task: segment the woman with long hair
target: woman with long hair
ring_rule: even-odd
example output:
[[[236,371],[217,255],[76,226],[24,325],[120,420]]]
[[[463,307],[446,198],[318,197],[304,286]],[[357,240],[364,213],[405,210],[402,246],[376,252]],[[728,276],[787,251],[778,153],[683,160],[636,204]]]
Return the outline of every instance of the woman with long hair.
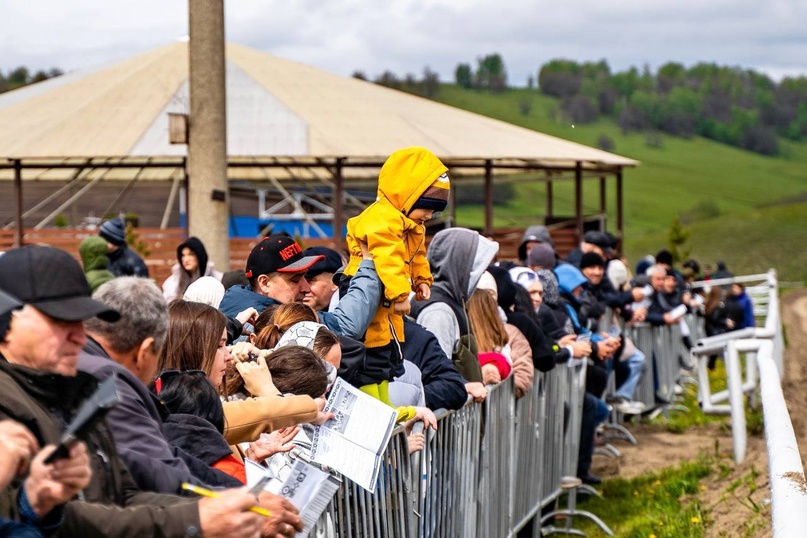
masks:
[[[233,358],[226,346],[226,321],[222,313],[207,305],[177,299],[169,305],[169,325],[165,343],[159,357],[159,370],[202,370],[219,393],[226,398],[227,393],[222,381]],[[324,407],[324,400],[319,403],[308,396],[287,396],[282,398],[276,395],[262,395],[255,397],[248,397],[237,401],[225,400],[223,406],[226,422],[224,434],[229,444],[254,441],[262,433],[306,422],[323,423],[328,417],[319,411]],[[259,356],[254,362],[246,359],[247,353],[238,352],[239,360],[236,368],[246,384],[252,386],[262,386],[271,385],[271,378],[263,356]]]
[[[201,370],[205,372],[209,381],[219,390],[232,358],[226,344],[226,318],[223,313],[207,305],[177,299],[169,305],[169,325],[164,345],[161,349],[158,361],[158,371],[171,370]]]
[[[478,356],[483,376],[483,384],[496,384],[507,378],[513,368],[509,355],[508,336],[504,324],[499,316],[498,306],[490,293],[477,289],[470,296],[467,306],[467,310],[471,328],[477,343]]]

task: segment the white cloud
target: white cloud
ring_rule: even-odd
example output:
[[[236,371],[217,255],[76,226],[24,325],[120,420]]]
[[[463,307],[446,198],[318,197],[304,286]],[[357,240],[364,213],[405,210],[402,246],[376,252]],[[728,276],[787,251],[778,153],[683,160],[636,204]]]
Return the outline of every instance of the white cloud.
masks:
[[[777,77],[783,74],[807,74],[807,3],[803,0],[613,0],[609,1],[571,0],[564,3],[546,0],[342,0],[335,2],[316,0],[227,0],[227,39],[340,74],[361,70],[373,77],[388,68],[399,75],[421,72],[428,65],[449,81],[458,62],[474,62],[482,54],[500,52],[507,66],[511,83],[521,84],[545,62],[558,56],[582,61],[606,59],[615,71],[647,64],[654,68],[670,60],[690,65],[701,60],[758,69]],[[0,69],[7,71],[21,63],[35,69],[57,66],[68,70],[117,60],[169,42],[187,34],[187,1],[167,0],[83,0],[71,2],[52,0],[0,0]]]

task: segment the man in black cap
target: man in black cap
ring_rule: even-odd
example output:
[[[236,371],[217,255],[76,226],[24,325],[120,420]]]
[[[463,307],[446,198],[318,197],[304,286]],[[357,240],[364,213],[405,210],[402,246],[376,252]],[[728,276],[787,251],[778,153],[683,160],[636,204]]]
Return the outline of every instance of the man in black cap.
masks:
[[[121,218],[106,220],[99,229],[99,236],[107,241],[108,270],[116,276],[136,276],[148,278],[149,274],[147,266],[142,258],[132,250],[128,248],[126,240],[126,225]]]
[[[229,316],[234,316],[252,306],[261,314],[270,305],[302,301],[311,288],[305,277],[306,272],[326,256],[320,255],[306,255],[300,246],[290,236],[267,236],[252,249],[247,261],[245,274],[250,283],[245,286],[233,286],[227,289],[218,309]],[[319,312],[320,321],[335,333],[361,340],[373,316],[381,294],[380,283],[372,257],[367,252],[352,280],[347,292],[333,312]]]
[[[311,266],[305,274],[305,278],[309,285],[309,289],[301,301],[317,311],[328,311],[333,296],[338,289],[338,285],[334,281],[334,276],[345,263],[337,251],[323,246],[308,247],[304,252],[305,255],[323,256],[322,258]]]
[[[29,246],[12,250],[0,257],[0,290],[14,294],[26,306],[14,312],[7,332],[0,343],[0,419],[11,418],[27,425],[41,446],[59,443],[64,428],[76,414],[80,406],[97,388],[97,380],[89,374],[78,371],[78,356],[86,342],[83,321],[95,316],[106,321],[116,321],[120,316],[118,312],[92,299],[90,289],[80,265],[66,252],[46,246]],[[221,491],[221,498],[195,501],[184,497],[139,491],[119,458],[108,425],[102,420],[87,427],[81,436],[87,447],[92,477],[82,492],[82,500],[67,501],[60,529],[65,535],[84,536],[254,536],[261,531],[289,536],[302,527],[294,506],[274,503],[271,518],[263,518],[249,511],[257,499],[245,489]],[[14,519],[27,518],[36,523],[46,512],[46,483],[34,484],[27,480],[14,482],[0,494],[0,515]],[[262,498],[261,502],[268,504],[271,500]]]

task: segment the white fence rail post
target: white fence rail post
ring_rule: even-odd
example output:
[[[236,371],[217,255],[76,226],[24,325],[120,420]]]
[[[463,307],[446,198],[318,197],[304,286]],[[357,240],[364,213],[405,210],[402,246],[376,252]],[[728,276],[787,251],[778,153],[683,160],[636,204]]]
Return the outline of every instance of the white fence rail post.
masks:
[[[758,359],[769,467],[769,476],[771,487],[772,517],[772,529],[774,538],[802,538],[807,532],[807,487],[798,445],[782,391],[779,377],[774,358],[774,342],[764,340],[760,345]]]

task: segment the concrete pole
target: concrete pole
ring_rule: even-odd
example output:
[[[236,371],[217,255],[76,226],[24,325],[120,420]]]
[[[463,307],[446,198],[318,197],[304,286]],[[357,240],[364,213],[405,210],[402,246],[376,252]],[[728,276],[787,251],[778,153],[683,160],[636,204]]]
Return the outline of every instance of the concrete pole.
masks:
[[[188,234],[199,238],[205,245],[209,258],[219,270],[226,271],[230,269],[228,222],[229,197],[227,175],[224,12],[223,0],[189,0],[189,70],[190,104],[188,158]]]

